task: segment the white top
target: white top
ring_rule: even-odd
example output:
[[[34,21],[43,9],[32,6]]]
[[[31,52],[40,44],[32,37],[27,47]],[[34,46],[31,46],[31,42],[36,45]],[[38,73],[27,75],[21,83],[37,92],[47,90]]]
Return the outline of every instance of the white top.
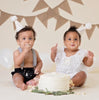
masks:
[[[76,74],[81,71],[85,71],[86,73],[86,69],[87,67],[83,64],[83,60],[86,55],[87,57],[88,51],[87,50],[81,49],[80,50],[76,52],[77,53],[69,57],[67,57],[65,51],[64,53],[64,48],[60,48],[62,49],[58,49],[57,52],[55,60],[56,66],[56,72],[59,72],[64,73],[70,75],[71,78]]]

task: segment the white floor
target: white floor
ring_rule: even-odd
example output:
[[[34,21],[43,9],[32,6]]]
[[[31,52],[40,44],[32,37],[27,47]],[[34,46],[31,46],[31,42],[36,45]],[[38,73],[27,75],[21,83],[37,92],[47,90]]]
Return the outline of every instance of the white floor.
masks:
[[[11,73],[10,75],[11,70],[1,67],[0,68],[0,99],[3,100],[64,100],[68,99],[69,100],[74,100],[72,99],[77,100],[99,100],[99,72],[93,73],[89,73],[88,76],[87,80],[84,86],[80,88],[75,88],[74,90],[75,94],[60,96],[46,95],[34,93],[30,92],[29,89],[24,91],[21,90],[15,87],[12,81]]]

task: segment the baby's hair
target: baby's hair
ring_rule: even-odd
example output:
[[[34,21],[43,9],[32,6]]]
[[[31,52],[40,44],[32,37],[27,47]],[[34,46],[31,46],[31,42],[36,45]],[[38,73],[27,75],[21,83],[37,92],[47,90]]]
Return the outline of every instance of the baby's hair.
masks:
[[[16,37],[16,41],[17,39],[18,41],[19,33],[27,31],[32,31],[33,32],[34,40],[36,39],[36,33],[34,29],[30,26],[25,26],[25,27],[20,30],[21,31],[16,32],[15,39]]]
[[[81,40],[81,36],[79,32],[77,31],[77,27],[73,26],[71,26],[64,34],[64,38],[63,36],[64,42],[66,37],[66,36],[68,32],[76,32],[78,35],[80,40]]]

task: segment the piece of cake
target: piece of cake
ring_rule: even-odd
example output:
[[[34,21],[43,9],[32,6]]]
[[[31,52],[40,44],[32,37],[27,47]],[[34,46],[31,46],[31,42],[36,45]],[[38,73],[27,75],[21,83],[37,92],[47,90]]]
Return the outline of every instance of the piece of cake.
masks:
[[[38,87],[39,90],[49,91],[53,92],[54,91],[58,91],[67,92],[65,91],[69,90],[70,78],[68,75],[61,73],[51,72],[53,73],[48,73],[41,75],[39,80]]]

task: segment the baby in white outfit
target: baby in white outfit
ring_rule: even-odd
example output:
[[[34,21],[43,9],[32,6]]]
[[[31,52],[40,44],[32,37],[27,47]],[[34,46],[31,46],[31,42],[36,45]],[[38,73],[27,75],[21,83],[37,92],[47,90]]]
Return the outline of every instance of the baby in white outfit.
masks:
[[[51,57],[52,61],[56,63],[56,71],[59,72],[65,73],[69,75],[70,75],[71,78],[75,86],[81,86],[85,83],[86,77],[86,68],[91,66],[93,64],[93,60],[94,54],[90,51],[85,50],[81,49],[79,49],[79,48],[81,41],[81,36],[77,30],[76,27],[70,27],[70,29],[65,32],[64,37],[64,44],[66,47],[67,48],[57,49],[57,45],[51,48]]]
[[[88,53],[88,51],[87,50],[83,50],[81,49],[78,51],[73,55],[68,57],[65,52],[64,50],[67,48],[61,48],[63,49],[57,50],[56,58],[55,59],[56,67],[56,71],[59,72],[65,73],[68,74],[72,79],[78,72],[83,71],[87,72],[86,71],[86,67],[83,63],[84,56],[85,57],[86,57]]]

